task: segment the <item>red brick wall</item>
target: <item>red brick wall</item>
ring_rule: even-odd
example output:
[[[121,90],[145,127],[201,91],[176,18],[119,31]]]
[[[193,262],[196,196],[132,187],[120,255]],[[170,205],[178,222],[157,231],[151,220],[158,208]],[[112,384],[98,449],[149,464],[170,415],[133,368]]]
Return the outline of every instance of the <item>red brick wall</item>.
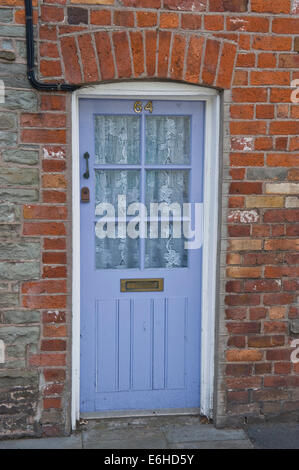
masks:
[[[97,5],[67,0],[35,1],[35,20],[38,32],[38,69],[41,80],[85,84],[118,79],[151,78],[176,80],[216,87],[221,91],[225,90],[222,120],[223,126],[222,224],[221,237],[219,306],[217,310],[218,332],[216,358],[217,374],[215,415],[219,424],[299,411],[299,365],[290,361],[292,340],[297,337],[292,322],[299,318],[298,302],[299,248],[299,153],[299,104],[291,102],[291,81],[299,78],[299,39],[299,1],[284,0],[98,0]],[[43,408],[57,417],[44,420],[44,433],[51,434],[62,432],[61,423],[67,421],[69,402],[69,366],[70,322],[71,317],[70,298],[71,260],[67,253],[71,241],[70,212],[71,184],[68,172],[71,167],[70,127],[70,102],[62,93],[39,93],[39,108],[37,113],[20,112],[20,144],[39,145],[41,155],[40,174],[40,199],[37,204],[23,205],[23,236],[38,237],[42,242],[42,279],[22,284],[22,303],[25,308],[42,309],[43,325],[39,353],[30,357],[29,367],[38,367],[45,382],[43,389]],[[15,22],[22,23],[24,17],[21,0],[5,0],[5,5],[15,5]]]

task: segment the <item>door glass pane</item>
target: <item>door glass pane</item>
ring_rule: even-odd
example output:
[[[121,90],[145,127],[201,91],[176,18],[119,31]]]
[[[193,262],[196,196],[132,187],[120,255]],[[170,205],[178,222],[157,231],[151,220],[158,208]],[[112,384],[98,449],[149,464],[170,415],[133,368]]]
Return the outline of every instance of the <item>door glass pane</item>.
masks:
[[[180,268],[188,266],[188,251],[184,247],[184,240],[183,236],[180,238],[173,238],[173,229],[172,224],[169,224],[169,236],[166,238],[161,238],[160,235],[161,231],[159,229],[159,238],[147,238],[145,242],[145,268]]]
[[[178,164],[190,164],[190,116],[146,116],[146,164]]]
[[[134,201],[138,202],[140,199],[140,174],[139,170],[95,170],[96,181],[95,194],[95,201],[96,205],[103,202],[108,202],[113,204],[116,212],[118,200],[118,195],[126,195],[127,205]]]
[[[101,239],[96,236],[95,239],[95,261],[96,269],[120,269],[139,268],[139,239],[132,239],[128,237],[124,239],[114,238],[116,239],[108,238]]]
[[[140,160],[140,117],[136,116],[112,115],[94,115],[95,137],[95,164],[139,164]]]
[[[189,170],[146,170],[146,203],[148,207],[150,203],[154,202],[156,203],[165,202],[170,204],[175,202],[181,204],[189,201]]]

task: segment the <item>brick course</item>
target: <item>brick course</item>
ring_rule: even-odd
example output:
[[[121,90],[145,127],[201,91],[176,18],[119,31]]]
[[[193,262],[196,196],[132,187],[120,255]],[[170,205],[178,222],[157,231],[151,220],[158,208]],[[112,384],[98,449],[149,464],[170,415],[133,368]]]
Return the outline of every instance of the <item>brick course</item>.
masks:
[[[223,98],[223,159],[219,309],[216,313],[219,329],[217,348],[216,406],[214,416],[219,425],[275,417],[285,413],[298,416],[299,367],[290,362],[292,340],[299,337],[290,332],[290,321],[298,319],[299,231],[299,176],[298,103],[291,103],[292,80],[298,79],[298,2],[287,0],[93,0],[73,0],[44,2],[35,0],[33,4],[36,26],[37,72],[40,80],[85,84],[121,79],[148,78],[175,80],[219,88]],[[12,403],[18,386],[22,385],[24,405],[16,404],[14,415],[2,413],[0,419],[0,436],[55,435],[69,432],[71,289],[71,196],[70,97],[63,93],[43,93],[32,89],[26,78],[25,53],[24,7],[22,1],[6,0],[0,6],[0,50],[13,52],[12,61],[0,57],[0,76],[6,85],[6,102],[0,105],[0,243],[6,245],[8,254],[2,263],[0,289],[0,333],[4,340],[11,338],[7,350],[7,361],[0,371],[0,387]],[[35,243],[39,250],[29,248],[23,243]],[[56,419],[51,418],[50,411],[55,410]]]

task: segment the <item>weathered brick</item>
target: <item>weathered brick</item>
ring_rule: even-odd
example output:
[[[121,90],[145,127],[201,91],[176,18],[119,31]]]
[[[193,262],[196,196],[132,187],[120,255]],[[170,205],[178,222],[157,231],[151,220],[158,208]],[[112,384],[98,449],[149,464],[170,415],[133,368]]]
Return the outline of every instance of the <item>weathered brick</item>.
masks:
[[[67,8],[67,17],[68,23],[73,25],[86,24],[88,23],[88,10],[84,8],[74,7],[71,7]]]
[[[45,398],[43,401],[43,405],[45,410],[53,408],[61,408],[61,398]]]
[[[66,364],[66,359],[65,354],[56,354],[50,353],[52,354],[45,354],[33,355],[29,358],[29,362],[31,366],[39,367],[52,366],[65,366]]]
[[[233,71],[236,52],[236,46],[232,44],[224,44],[222,50],[220,59],[220,63],[218,75],[216,85],[222,88],[230,88]]]
[[[51,369],[45,369],[44,372],[45,381],[48,382],[62,382],[65,380],[66,374],[65,370],[63,369],[57,369],[53,368]]]
[[[261,183],[253,182],[234,182],[230,184],[230,194],[262,194],[262,185]]]
[[[218,62],[218,58],[220,50],[220,43],[211,39],[207,39],[205,49],[205,54],[203,66],[202,77],[203,82],[209,85],[213,85],[215,81],[216,75],[216,71]],[[228,67],[228,71],[230,70]]]
[[[130,39],[133,59],[134,75],[136,77],[138,77],[144,73],[144,62],[143,41],[143,36],[141,32],[130,32]]]
[[[41,350],[44,351],[65,351],[66,349],[66,341],[64,340],[59,339],[56,339],[52,340],[42,340],[41,346]]]
[[[227,276],[231,278],[257,278],[261,276],[261,268],[259,267],[231,267],[227,268]]]
[[[227,351],[226,355],[227,361],[232,362],[254,362],[262,360],[262,354],[261,352],[257,350],[251,349],[247,350],[245,349],[243,350],[231,350]]]
[[[59,143],[63,144],[66,143],[66,134],[65,130],[35,129],[25,129],[22,131],[21,138],[23,143]]]
[[[266,184],[266,193],[269,194],[299,194],[299,183],[271,183]]]
[[[23,231],[24,235],[32,236],[43,235],[65,235],[66,233],[65,225],[63,223],[59,222],[38,222],[40,223],[34,222],[32,223],[26,222],[23,227]]]
[[[258,348],[267,348],[272,347],[283,346],[285,341],[285,340],[284,336],[280,335],[275,335],[273,336],[252,336],[248,338],[248,345],[249,347]]]
[[[258,208],[262,207],[267,208],[273,207],[271,208],[283,207],[284,205],[284,199],[283,197],[275,196],[274,197],[268,196],[248,196],[247,195],[245,204],[247,208]]]
[[[108,80],[114,78],[115,72],[114,63],[112,53],[111,43],[109,35],[105,32],[99,32],[95,34],[95,40],[100,66],[101,76],[103,80]]]
[[[295,239],[288,239],[278,240],[275,239],[271,240],[267,240],[265,243],[265,249],[268,250],[299,250],[299,240]]]
[[[34,295],[48,293],[66,293],[66,280],[44,280],[42,281],[37,281],[23,282],[22,287],[22,293],[27,294]]]
[[[126,32],[114,32],[113,35],[113,40],[117,66],[118,76],[120,78],[131,77],[132,73],[131,67],[130,54],[128,38]]]
[[[225,299],[225,303],[226,305],[235,306],[244,306],[259,305],[260,303],[260,297],[259,295],[251,294],[239,294],[235,295],[227,295]]]
[[[202,18],[200,15],[192,14],[182,14],[181,21],[181,26],[183,29],[190,30],[198,30],[201,28]]]
[[[147,31],[145,34],[145,48],[146,56],[145,60],[147,73],[148,76],[154,76],[156,72],[156,62],[155,57],[156,59],[157,40],[158,38],[156,32],[152,31]]]
[[[283,36],[258,36],[258,35],[254,37],[253,42],[253,49],[267,51],[290,51],[292,47],[292,38]]]
[[[90,20],[91,24],[104,26],[106,25],[110,25],[111,23],[111,11],[109,10],[91,10],[90,15]]]
[[[170,53],[171,33],[166,31],[161,31],[159,35],[159,40],[158,63],[158,77],[161,78],[166,78],[168,75],[168,70],[170,55]]]
[[[64,12],[63,8],[55,6],[49,5],[42,5],[41,8],[41,18],[43,22],[55,23],[63,21],[64,17]]]
[[[142,11],[143,12],[137,12],[137,23],[138,27],[142,27],[140,28],[147,27],[156,26],[157,22],[157,13],[150,12],[146,12]]]
[[[167,8],[172,10],[185,11],[192,11],[192,12],[196,11],[200,12],[205,10],[206,8],[206,0],[164,0],[164,8]]]
[[[85,82],[95,82],[99,80],[99,77],[96,65],[96,58],[91,36],[86,34],[78,36],[78,43],[82,61],[83,65],[83,74]]]
[[[246,12],[248,8],[248,0],[210,0],[210,2],[209,7],[210,11],[218,11],[222,12],[226,11],[237,12]]]
[[[191,83],[199,83],[200,70],[201,66],[202,54],[204,43],[204,38],[200,38],[193,35],[190,39],[187,56],[187,64],[185,76],[185,80]]]
[[[227,18],[227,30],[232,31],[239,31],[243,32],[246,31],[250,32],[267,33],[269,30],[269,20],[266,18],[254,16],[232,16]]]
[[[179,24],[179,15],[176,13],[161,13],[160,16],[160,28],[165,29],[173,29],[178,28]]]
[[[175,35],[173,42],[172,54],[171,61],[170,70],[170,74],[171,78],[175,79],[180,80],[183,78],[183,72],[184,62],[186,43],[186,39],[181,35]]]
[[[70,83],[79,83],[82,81],[80,65],[79,64],[77,48],[76,43],[74,37],[61,37],[61,49],[65,68],[65,72],[66,80]],[[55,140],[51,143],[57,143],[55,142],[64,143],[59,140]],[[44,140],[45,143],[48,143],[48,140]]]
[[[290,0],[280,0],[277,2],[275,2],[271,0],[251,0],[251,9],[253,12],[262,13],[272,13],[276,14],[283,13],[290,13]]]
[[[262,244],[261,240],[255,240],[245,239],[247,240],[242,239],[240,240],[230,240],[229,243],[229,249],[233,251],[249,251],[253,250],[253,251],[262,249]]]

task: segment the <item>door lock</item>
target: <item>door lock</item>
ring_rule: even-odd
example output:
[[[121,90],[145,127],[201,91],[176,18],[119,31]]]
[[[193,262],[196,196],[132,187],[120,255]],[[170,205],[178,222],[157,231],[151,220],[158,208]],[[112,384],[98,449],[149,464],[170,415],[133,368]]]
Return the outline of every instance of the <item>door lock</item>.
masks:
[[[87,187],[82,187],[81,190],[81,202],[90,202],[90,195],[89,188]]]

